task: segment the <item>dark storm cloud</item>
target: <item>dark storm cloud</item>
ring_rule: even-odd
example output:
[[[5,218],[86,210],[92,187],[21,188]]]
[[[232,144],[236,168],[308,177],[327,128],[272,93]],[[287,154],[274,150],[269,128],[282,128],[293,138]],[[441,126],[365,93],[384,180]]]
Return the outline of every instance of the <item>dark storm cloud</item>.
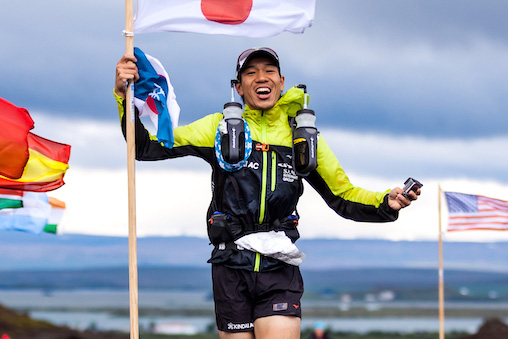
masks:
[[[171,76],[182,111],[181,123],[187,123],[211,112],[218,111],[229,98],[228,83],[233,74],[234,62],[239,52],[248,47],[266,45],[276,48],[281,57],[283,71],[287,78],[286,87],[303,82],[309,86],[312,107],[316,110],[320,124],[348,129],[394,134],[399,133],[433,137],[454,137],[463,138],[505,135],[508,122],[507,106],[508,78],[508,44],[505,39],[508,29],[504,14],[508,12],[508,4],[505,0],[491,1],[456,0],[448,1],[363,0],[349,1],[317,0],[315,24],[302,35],[284,34],[268,39],[253,39],[180,33],[159,33],[136,35],[135,44],[162,61]],[[0,39],[3,45],[0,96],[26,108],[73,119],[80,117],[103,120],[117,119],[116,106],[112,97],[114,66],[124,51],[124,40],[121,34],[124,24],[124,1],[48,1],[4,2],[1,6],[5,15],[0,24]]]

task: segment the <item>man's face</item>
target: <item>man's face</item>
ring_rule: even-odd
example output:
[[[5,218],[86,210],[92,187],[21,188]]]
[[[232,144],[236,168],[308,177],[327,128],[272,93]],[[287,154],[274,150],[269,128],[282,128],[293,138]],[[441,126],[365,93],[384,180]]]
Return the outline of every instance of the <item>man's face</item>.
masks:
[[[273,107],[279,99],[284,87],[284,77],[279,74],[279,71],[273,60],[267,57],[256,57],[249,61],[241,73],[241,79],[240,83],[236,84],[236,88],[239,95],[242,96],[245,102],[251,109],[260,110],[267,110]]]

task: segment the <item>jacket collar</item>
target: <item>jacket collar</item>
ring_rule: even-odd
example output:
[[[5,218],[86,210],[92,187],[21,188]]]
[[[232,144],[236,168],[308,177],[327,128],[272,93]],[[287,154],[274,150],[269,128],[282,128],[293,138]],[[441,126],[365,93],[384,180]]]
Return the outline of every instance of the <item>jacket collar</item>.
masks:
[[[287,121],[287,117],[295,117],[297,111],[303,109],[304,97],[304,93],[302,89],[296,87],[292,87],[284,94],[281,97],[277,102],[274,107],[266,111],[256,110],[252,110],[245,104],[245,111],[244,116],[248,116],[256,119],[260,119],[262,115],[266,115],[268,121],[278,120],[283,118]]]

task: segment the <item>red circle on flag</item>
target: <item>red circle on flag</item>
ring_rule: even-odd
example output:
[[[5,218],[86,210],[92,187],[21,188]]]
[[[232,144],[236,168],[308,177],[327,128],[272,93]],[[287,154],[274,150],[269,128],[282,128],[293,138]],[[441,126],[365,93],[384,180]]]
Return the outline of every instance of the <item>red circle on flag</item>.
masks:
[[[249,16],[252,8],[252,0],[201,0],[201,9],[203,14],[207,20],[223,24],[235,25],[243,23]]]

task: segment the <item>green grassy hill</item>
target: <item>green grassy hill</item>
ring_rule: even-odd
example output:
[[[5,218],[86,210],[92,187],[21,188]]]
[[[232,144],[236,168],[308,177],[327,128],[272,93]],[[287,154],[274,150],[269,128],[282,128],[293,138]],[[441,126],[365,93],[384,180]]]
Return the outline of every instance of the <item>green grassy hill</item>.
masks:
[[[6,335],[12,339],[121,339],[119,338],[125,339],[126,335],[111,333],[102,333],[80,332],[64,327],[56,326],[47,322],[35,320],[24,314],[21,314],[0,305],[0,337]]]

